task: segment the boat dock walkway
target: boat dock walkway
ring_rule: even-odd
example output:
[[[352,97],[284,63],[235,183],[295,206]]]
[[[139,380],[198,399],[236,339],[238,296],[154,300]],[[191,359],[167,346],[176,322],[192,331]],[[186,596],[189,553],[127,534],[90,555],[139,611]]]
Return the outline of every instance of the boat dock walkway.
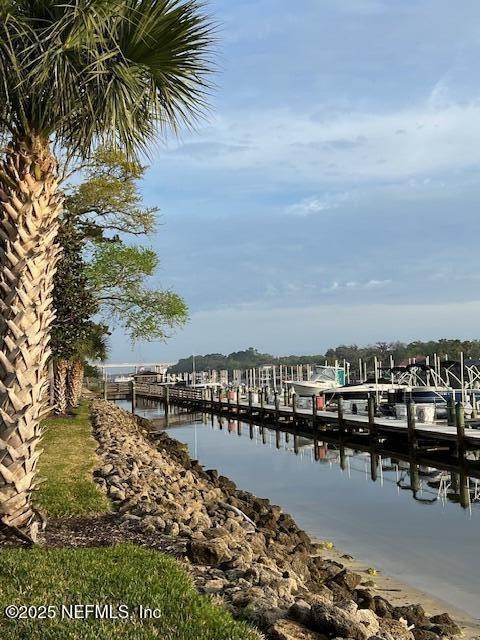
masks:
[[[419,439],[436,443],[440,442],[463,449],[480,450],[480,429],[472,428],[462,417],[457,416],[458,425],[454,426],[436,423],[418,423],[412,411],[407,420],[375,416],[372,411],[369,415],[344,414],[340,405],[336,411],[317,410],[315,401],[311,410],[292,406],[281,405],[279,394],[275,404],[263,402],[252,402],[252,394],[243,400],[237,392],[236,399],[214,396],[210,389],[191,389],[154,384],[141,383],[134,385],[130,383],[107,383],[105,393],[107,398],[131,397],[134,404],[136,396],[160,400],[166,404],[184,407],[192,411],[202,411],[225,414],[234,419],[245,421],[259,421],[280,425],[285,424],[301,426],[309,426],[313,430],[327,426],[341,432],[365,432],[376,438],[392,436],[406,436],[410,444],[415,447]],[[476,422],[475,426],[480,426],[480,422]]]

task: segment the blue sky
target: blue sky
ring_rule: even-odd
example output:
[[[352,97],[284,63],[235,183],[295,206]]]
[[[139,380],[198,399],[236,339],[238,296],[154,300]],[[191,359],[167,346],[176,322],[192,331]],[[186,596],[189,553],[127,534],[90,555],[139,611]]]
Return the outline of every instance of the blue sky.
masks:
[[[480,86],[477,73],[480,56],[480,5],[477,0],[339,0],[210,0],[208,9],[219,24],[218,67],[209,118],[192,133],[184,132],[179,140],[170,139],[156,150],[142,190],[147,203],[161,207],[158,232],[151,242],[162,258],[156,284],[172,288],[184,297],[190,309],[190,323],[167,343],[140,344],[131,349],[120,333],[113,335],[110,361],[175,360],[191,353],[228,352],[251,346],[277,354],[319,352],[338,343],[451,336],[476,337],[480,310],[480,223]]]

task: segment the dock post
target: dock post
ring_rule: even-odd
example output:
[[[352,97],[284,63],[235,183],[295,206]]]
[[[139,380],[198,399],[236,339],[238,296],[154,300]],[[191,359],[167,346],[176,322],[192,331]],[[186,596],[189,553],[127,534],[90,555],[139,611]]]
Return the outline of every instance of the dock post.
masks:
[[[293,394],[292,397],[292,414],[295,419],[296,416],[296,408],[297,410],[296,401],[296,394]]]
[[[373,396],[368,396],[368,421],[369,427],[370,437],[374,439],[377,437],[377,434],[375,422],[375,400]]]
[[[343,396],[339,395],[337,403],[338,417],[338,423],[339,427],[343,432],[344,428],[344,401]]]
[[[315,432],[317,421],[317,412],[318,414],[317,405],[317,398],[316,394],[312,394],[312,427]]]
[[[136,399],[136,393],[135,380],[132,380],[131,385],[131,413],[135,415]]]
[[[375,450],[373,449],[370,453],[370,466],[371,480],[374,482],[378,481],[377,480],[378,474],[378,467],[379,457]]]
[[[252,410],[252,391],[253,390],[249,389],[248,394],[248,401],[250,414],[251,416]]]
[[[236,395],[237,405],[237,414],[240,414],[240,387],[237,387]]]
[[[227,403],[228,411],[230,414],[231,404],[231,393],[229,388],[227,388]]]
[[[408,401],[407,406],[407,419],[408,441],[409,447],[413,450],[417,449],[417,445],[416,428],[415,430],[416,422],[415,403],[412,401]]]
[[[464,459],[465,447],[464,443],[465,435],[465,421],[464,408],[461,402],[458,402],[455,407],[455,424],[457,432],[457,447],[458,457]]]
[[[448,426],[454,426],[455,424],[455,404],[453,394],[452,392],[452,396],[449,399],[447,403],[447,422]]]
[[[260,406],[262,414],[263,416],[264,410],[264,389],[262,388],[260,388],[259,392]]]
[[[416,431],[416,417],[415,404],[413,400],[407,401],[407,427],[408,435],[409,457],[409,463],[410,487],[414,495],[419,491],[421,486],[420,484],[418,468],[415,455],[418,447],[418,443]]]
[[[277,390],[275,390],[274,393],[274,399],[275,411],[276,419],[278,422],[279,416],[279,395]]]
[[[459,481],[459,491],[460,503],[461,507],[465,509],[469,508],[470,504],[470,500],[469,479],[466,473],[463,464],[460,468]]]
[[[477,407],[477,402],[476,398],[475,393],[472,393],[471,398],[472,398],[471,405],[472,403],[472,408],[471,419],[476,420],[478,416]]]
[[[164,411],[166,416],[168,416],[169,410],[169,386],[165,387],[165,402]]]
[[[347,467],[347,463],[346,456],[345,447],[342,439],[339,446],[340,458],[340,467],[342,471],[345,471]]]
[[[294,451],[295,455],[298,455],[299,451],[299,438],[298,434],[295,433],[294,436]]]

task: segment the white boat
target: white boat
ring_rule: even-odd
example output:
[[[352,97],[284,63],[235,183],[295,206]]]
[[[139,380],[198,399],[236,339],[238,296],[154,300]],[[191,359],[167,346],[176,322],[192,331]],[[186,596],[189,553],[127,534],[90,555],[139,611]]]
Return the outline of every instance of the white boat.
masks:
[[[293,388],[295,395],[310,397],[314,395],[318,395],[326,391],[340,387],[345,384],[345,373],[343,367],[338,367],[318,365],[314,365],[311,378],[307,381],[286,381],[287,385]]]
[[[116,376],[113,381],[116,383],[120,383],[131,382],[135,379],[131,376],[127,375],[118,375],[120,376]]]

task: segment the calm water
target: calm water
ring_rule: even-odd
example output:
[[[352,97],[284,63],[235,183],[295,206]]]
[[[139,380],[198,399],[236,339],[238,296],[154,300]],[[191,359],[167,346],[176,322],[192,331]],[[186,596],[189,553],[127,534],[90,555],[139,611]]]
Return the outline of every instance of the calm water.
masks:
[[[318,538],[334,541],[337,547],[350,553],[368,564],[461,608],[476,617],[480,617],[480,502],[473,501],[470,509],[465,510],[447,498],[449,477],[438,487],[431,487],[422,479],[422,490],[418,496],[422,501],[414,500],[411,491],[400,488],[397,484],[409,485],[408,464],[382,459],[376,483],[370,479],[370,463],[368,454],[347,450],[346,471],[340,469],[338,451],[324,447],[319,450],[323,460],[315,461],[312,444],[303,438],[297,455],[293,449],[293,435],[287,443],[285,433],[280,433],[280,449],[276,447],[275,431],[265,430],[263,440],[259,427],[253,425],[253,440],[247,424],[240,425],[240,437],[237,423],[205,416],[205,421],[169,428],[169,435],[187,444],[191,455],[208,468],[214,468],[235,481],[239,487],[271,500],[293,515],[301,527]],[[161,408],[138,409],[139,414],[149,418],[161,414]],[[476,480],[471,480],[472,498]],[[478,491],[480,500],[480,481]]]

